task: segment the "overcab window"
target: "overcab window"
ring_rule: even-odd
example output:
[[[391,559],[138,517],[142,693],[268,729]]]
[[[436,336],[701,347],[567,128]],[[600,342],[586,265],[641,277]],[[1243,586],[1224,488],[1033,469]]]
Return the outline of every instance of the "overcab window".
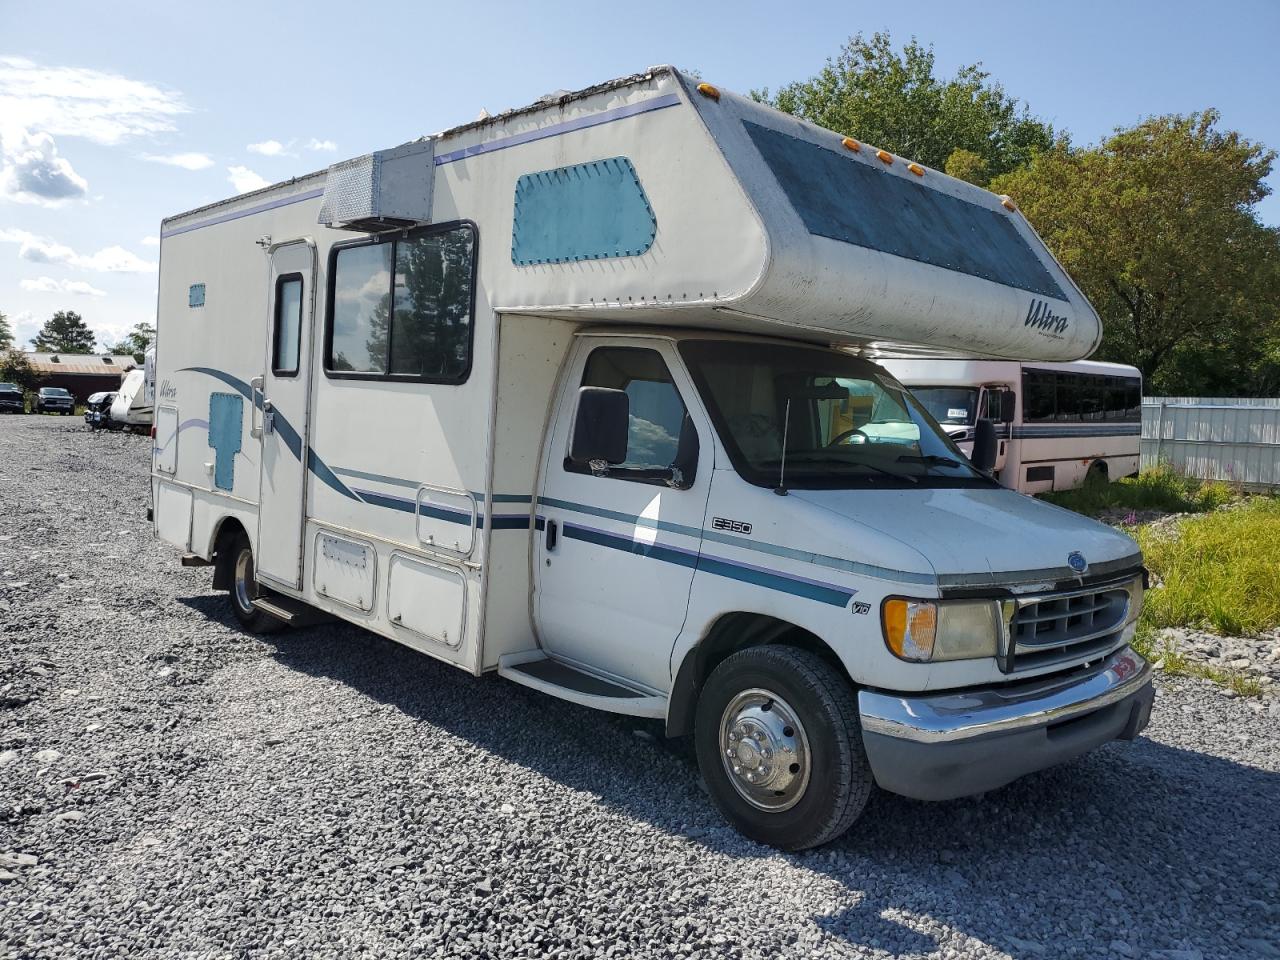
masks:
[[[467,379],[471,361],[475,259],[475,231],[469,224],[445,229],[430,229],[375,242],[338,248],[331,259],[329,324],[325,358],[327,371],[334,376],[458,383]]]

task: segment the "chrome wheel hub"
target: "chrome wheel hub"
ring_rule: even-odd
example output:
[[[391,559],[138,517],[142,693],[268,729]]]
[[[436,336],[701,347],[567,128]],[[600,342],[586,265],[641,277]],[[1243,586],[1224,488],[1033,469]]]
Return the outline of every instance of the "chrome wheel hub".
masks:
[[[728,778],[740,795],[755,807],[772,812],[785,811],[798,802],[808,784],[810,773],[810,756],[807,736],[794,709],[776,694],[762,688],[753,688],[736,695],[726,707],[720,724],[720,753]]]
[[[240,552],[236,558],[234,574],[233,595],[237,606],[243,611],[247,613],[252,611],[252,602],[256,595],[254,579],[252,553],[248,548]]]

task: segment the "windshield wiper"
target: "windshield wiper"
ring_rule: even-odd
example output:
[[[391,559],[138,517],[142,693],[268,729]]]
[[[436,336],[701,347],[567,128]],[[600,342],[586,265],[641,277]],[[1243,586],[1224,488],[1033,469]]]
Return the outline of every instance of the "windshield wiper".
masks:
[[[927,455],[902,455],[897,458],[897,462],[903,462],[958,467],[962,465],[959,461],[949,457],[938,455],[931,454]]]
[[[919,479],[914,476],[893,471],[865,461],[848,460],[830,456],[794,454],[789,458],[791,463],[804,463],[817,464],[824,463],[847,467],[862,467],[896,479],[904,479],[909,480],[913,483],[918,483]]]

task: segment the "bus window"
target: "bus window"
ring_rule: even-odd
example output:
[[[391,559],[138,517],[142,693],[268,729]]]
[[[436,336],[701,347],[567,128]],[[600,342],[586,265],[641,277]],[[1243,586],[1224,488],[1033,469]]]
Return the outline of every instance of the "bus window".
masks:
[[[1026,370],[1023,379],[1024,411],[1024,422],[1053,421],[1055,412],[1055,393],[1054,374],[1035,370]]]

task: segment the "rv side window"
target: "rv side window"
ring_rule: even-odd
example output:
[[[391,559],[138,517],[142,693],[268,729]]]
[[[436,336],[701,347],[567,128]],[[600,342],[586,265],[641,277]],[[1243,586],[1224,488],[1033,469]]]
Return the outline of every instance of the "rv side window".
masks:
[[[677,458],[681,433],[687,418],[686,408],[661,355],[654,350],[628,347],[599,347],[589,355],[581,385],[623,390],[629,398],[629,425],[626,461],[609,469],[609,477],[645,482],[665,483]],[[565,468],[572,472],[590,472],[566,459]]]
[[[300,274],[283,275],[277,279],[273,341],[273,356],[272,373],[277,376],[292,376],[297,374],[298,368],[303,301],[303,280]]]
[[[466,380],[471,360],[475,234],[470,225],[443,229],[435,228],[374,243],[338,248],[333,257],[326,365],[329,375],[455,383]]]

